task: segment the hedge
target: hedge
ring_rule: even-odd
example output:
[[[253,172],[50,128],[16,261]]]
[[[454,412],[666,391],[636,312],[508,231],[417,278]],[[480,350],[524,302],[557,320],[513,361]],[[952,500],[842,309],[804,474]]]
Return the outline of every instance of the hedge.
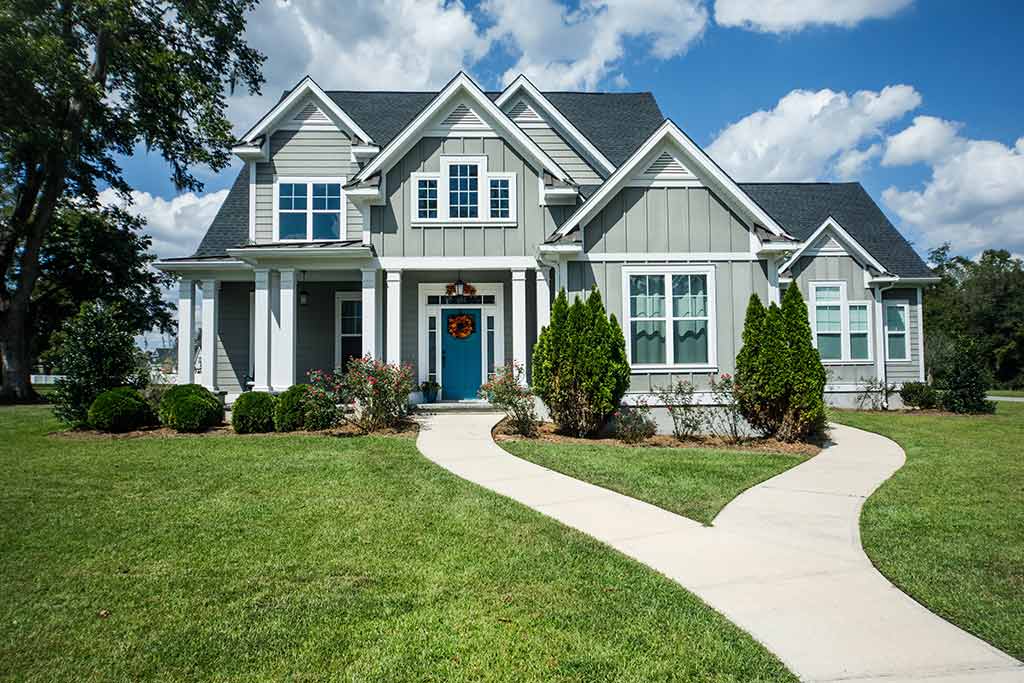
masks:
[[[91,427],[100,431],[115,433],[132,431],[144,426],[153,424],[155,417],[152,411],[140,393],[132,387],[121,387],[105,391],[98,395],[88,410],[88,422]]]
[[[242,394],[234,403],[231,410],[232,426],[235,432],[239,434],[274,432],[274,416],[277,399],[269,393],[263,392],[248,392]]]
[[[203,386],[195,384],[176,385],[167,391],[161,400],[159,415],[162,424],[180,432],[199,432],[223,422],[224,411],[219,399]]]

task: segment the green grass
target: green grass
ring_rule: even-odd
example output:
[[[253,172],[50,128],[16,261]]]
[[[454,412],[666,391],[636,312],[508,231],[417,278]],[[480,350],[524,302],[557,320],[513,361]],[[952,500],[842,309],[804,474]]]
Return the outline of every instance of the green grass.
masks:
[[[677,585],[595,541],[519,505],[452,476],[419,456],[411,439],[300,436],[155,438],[80,440],[45,436],[56,427],[44,406],[0,408],[0,679],[40,681],[186,680],[495,681],[795,681],[763,647]]]
[[[689,518],[708,524],[725,505],[744,490],[784,471],[804,460],[803,456],[692,448],[631,447],[607,445],[571,444],[519,440],[501,442],[502,446],[514,455],[563,473],[650,503]]]
[[[895,584],[935,612],[1019,659],[1024,659],[1024,404],[998,403],[995,416],[960,416],[841,412],[834,414],[837,421],[887,436],[898,442],[907,453],[907,464],[867,500],[861,518],[862,541],[873,563]]]
[[[991,390],[987,394],[994,396],[1019,397],[1024,397],[1024,390]]]

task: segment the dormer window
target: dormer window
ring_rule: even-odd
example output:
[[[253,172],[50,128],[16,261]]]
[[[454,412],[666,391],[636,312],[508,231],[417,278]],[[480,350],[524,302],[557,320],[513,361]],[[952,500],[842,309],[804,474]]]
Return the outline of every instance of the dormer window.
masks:
[[[343,238],[345,224],[345,202],[342,188],[345,178],[309,178],[279,177],[275,184],[274,219],[278,241],[336,241]]]
[[[412,224],[456,223],[467,224],[489,224],[493,223],[514,224],[516,220],[516,173],[488,171],[487,157],[450,156],[440,158],[440,172],[418,172],[411,174],[413,199],[410,203]]]

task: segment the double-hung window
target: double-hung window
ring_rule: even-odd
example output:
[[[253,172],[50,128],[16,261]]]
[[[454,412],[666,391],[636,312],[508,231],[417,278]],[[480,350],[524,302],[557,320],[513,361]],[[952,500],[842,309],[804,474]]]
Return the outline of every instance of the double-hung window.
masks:
[[[705,369],[714,368],[716,361],[714,303],[714,268],[701,266],[641,267],[623,268],[624,306],[629,357],[632,367],[655,369],[675,367]]]
[[[909,307],[908,303],[904,301],[886,301],[885,306],[886,356],[889,361],[910,361],[908,337]]]
[[[848,363],[871,362],[871,306],[869,301],[849,301],[846,282],[811,282],[812,304],[810,313],[815,345],[824,363]]]
[[[448,156],[439,158],[439,172],[415,172],[411,174],[411,221],[415,224],[448,223],[482,224],[499,222],[505,224],[514,223],[516,219],[516,173],[489,171],[485,156]]]
[[[274,209],[277,241],[323,241],[340,240],[344,234],[345,216],[345,203],[342,190],[344,178],[278,178],[275,187]]]

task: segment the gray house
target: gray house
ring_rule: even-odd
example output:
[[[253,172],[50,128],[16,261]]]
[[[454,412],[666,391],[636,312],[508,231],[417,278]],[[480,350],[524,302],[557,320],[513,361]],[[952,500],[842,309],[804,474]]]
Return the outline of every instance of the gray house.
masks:
[[[278,391],[303,380],[312,369],[340,367],[350,358],[363,355],[411,364],[419,381],[436,380],[447,399],[469,399],[494,368],[512,360],[527,366],[539,330],[548,322],[554,292],[583,295],[596,285],[623,327],[633,375],[630,395],[644,395],[677,377],[705,386],[713,373],[732,373],[749,294],[777,303],[784,287],[797,285],[807,299],[815,342],[830,372],[829,395],[836,402],[872,377],[897,383],[924,379],[921,292],[934,276],[858,183],[737,183],[663,113],[650,93],[541,92],[522,76],[501,92],[486,92],[461,72],[439,92],[324,91],[306,77],[244,135],[233,151],[246,162],[195,254],[159,262],[159,267],[180,277],[180,340],[196,330],[196,291],[201,291],[202,383],[233,396],[248,388]],[[179,350],[180,382],[192,382],[193,350],[186,342]]]

